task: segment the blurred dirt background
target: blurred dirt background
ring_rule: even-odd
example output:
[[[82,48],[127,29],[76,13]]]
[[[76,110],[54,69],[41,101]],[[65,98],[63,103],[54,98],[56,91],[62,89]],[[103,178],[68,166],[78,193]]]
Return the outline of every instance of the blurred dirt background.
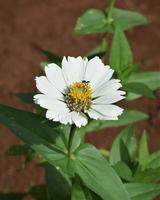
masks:
[[[35,48],[36,45],[60,55],[70,55],[74,56],[83,55],[98,44],[100,40],[100,36],[96,35],[82,36],[75,34],[73,30],[77,17],[89,8],[105,8],[107,5],[107,0],[97,1],[99,0],[84,0],[80,1],[76,0],[14,0],[0,0],[0,63],[0,103],[28,110],[32,110],[29,106],[22,104],[15,95],[17,92],[29,92],[35,89],[34,77],[39,73],[39,62],[45,61],[45,57]],[[150,18],[151,24],[135,28],[127,33],[134,53],[135,61],[140,64],[142,70],[160,70],[160,57],[159,53],[160,33],[160,22],[159,18],[160,8],[160,0],[148,0],[144,1],[134,0],[126,0],[117,2],[117,6],[141,12]],[[30,185],[43,182],[44,174],[42,170],[36,168],[34,163],[29,164],[26,170],[20,171],[16,169],[21,168],[21,164],[25,159],[22,157],[14,158],[5,156],[5,152],[11,144],[15,144],[21,142],[6,128],[0,125],[0,191],[4,192],[11,191],[15,192],[22,191],[26,191]],[[144,127],[149,133],[150,147],[151,151],[160,148],[160,92],[157,90],[157,99],[155,100],[144,98],[128,104],[127,107],[135,108],[150,113],[150,119],[144,122],[138,123],[136,126],[138,138]],[[109,148],[113,139],[120,129],[114,129],[101,130],[98,134],[90,134],[87,140],[95,144],[99,147]]]

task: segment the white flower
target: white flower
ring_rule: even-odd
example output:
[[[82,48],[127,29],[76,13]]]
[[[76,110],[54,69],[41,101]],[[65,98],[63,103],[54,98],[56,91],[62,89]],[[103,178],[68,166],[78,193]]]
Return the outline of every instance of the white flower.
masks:
[[[99,58],[95,57],[88,61],[87,57],[84,59],[81,57],[74,58],[69,56],[67,60],[65,56],[62,61],[62,68],[55,64],[48,64],[45,68],[46,76],[36,77],[36,85],[38,89],[42,94],[38,94],[34,96],[35,102],[47,110],[46,114],[46,118],[54,121],[58,121],[64,124],[74,124],[79,127],[86,125],[89,117],[93,119],[110,120],[117,120],[119,115],[121,115],[124,109],[112,104],[123,99],[125,92],[118,89],[121,87],[120,80],[116,79],[111,79],[114,71],[107,65],[106,67]]]

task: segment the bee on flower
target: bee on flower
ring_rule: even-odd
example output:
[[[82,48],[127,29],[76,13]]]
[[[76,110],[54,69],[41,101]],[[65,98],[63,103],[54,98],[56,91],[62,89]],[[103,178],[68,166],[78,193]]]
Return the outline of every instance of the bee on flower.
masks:
[[[104,65],[99,57],[95,57],[90,60],[86,58],[78,57],[67,57],[69,58],[64,57],[62,61],[62,65],[61,67],[53,63],[46,65],[45,70],[45,76],[36,77],[36,85],[41,94],[36,94],[34,97],[35,102],[45,109],[47,109],[46,114],[46,118],[55,121],[59,122],[63,124],[74,124],[78,127],[85,126],[88,122],[89,118],[93,119],[108,120],[117,120],[119,115],[122,115],[123,109],[118,106],[113,104],[125,98],[125,92],[118,89],[122,87],[120,80],[116,79],[111,79],[114,72],[108,65]]]

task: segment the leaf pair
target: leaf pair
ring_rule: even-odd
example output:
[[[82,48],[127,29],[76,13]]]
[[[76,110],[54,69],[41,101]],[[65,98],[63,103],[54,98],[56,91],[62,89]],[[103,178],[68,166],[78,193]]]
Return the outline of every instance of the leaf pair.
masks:
[[[96,9],[91,9],[86,11],[83,15],[79,17],[76,24],[75,29],[76,32],[82,34],[101,33],[110,32],[114,32],[115,30],[115,24],[119,23],[118,24],[123,31],[134,27],[140,25],[149,23],[148,22],[148,21],[143,15],[139,13],[121,9],[114,8],[112,12],[112,21],[110,22],[108,22],[107,17],[108,11],[108,7],[104,13],[103,11]]]

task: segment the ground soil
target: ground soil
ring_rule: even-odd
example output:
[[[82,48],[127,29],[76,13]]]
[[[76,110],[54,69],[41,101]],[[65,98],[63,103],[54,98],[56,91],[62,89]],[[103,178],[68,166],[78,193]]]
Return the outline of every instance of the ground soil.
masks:
[[[35,87],[34,77],[39,73],[39,63],[46,58],[37,50],[36,45],[60,55],[70,55],[74,56],[83,55],[98,44],[101,36],[97,35],[81,36],[74,33],[73,28],[75,24],[76,18],[89,8],[104,8],[107,4],[107,0],[98,1],[94,0],[85,0],[81,1],[75,0],[24,0],[6,0],[4,1],[0,0],[0,58],[1,62],[0,69],[0,103],[28,110],[32,110],[29,106],[22,104],[14,95],[20,91],[27,92],[33,91]],[[148,0],[144,1],[134,0],[135,1],[127,0],[117,3],[118,6],[129,9],[139,11],[147,15],[151,22],[149,25],[136,28],[127,33],[134,53],[135,62],[140,63],[141,70],[160,70],[160,58],[159,54],[160,32],[160,24],[159,20],[160,6],[159,0]],[[43,182],[44,174],[42,170],[36,168],[34,163],[29,164],[27,169],[20,171],[21,165],[25,158],[20,158],[6,157],[5,152],[11,144],[19,143],[20,142],[5,126],[0,126],[0,145],[1,149],[0,154],[0,191],[6,192],[9,191],[26,191],[30,185]],[[152,152],[160,147],[160,92],[157,92],[157,100],[152,100],[145,98],[134,102],[130,102],[127,106],[132,108],[136,108],[149,113],[151,117],[147,121],[136,124],[137,136],[139,136],[144,127],[149,133],[150,148]],[[95,134],[90,134],[87,139],[98,147],[102,147],[109,148],[113,139],[120,129],[106,129]]]

